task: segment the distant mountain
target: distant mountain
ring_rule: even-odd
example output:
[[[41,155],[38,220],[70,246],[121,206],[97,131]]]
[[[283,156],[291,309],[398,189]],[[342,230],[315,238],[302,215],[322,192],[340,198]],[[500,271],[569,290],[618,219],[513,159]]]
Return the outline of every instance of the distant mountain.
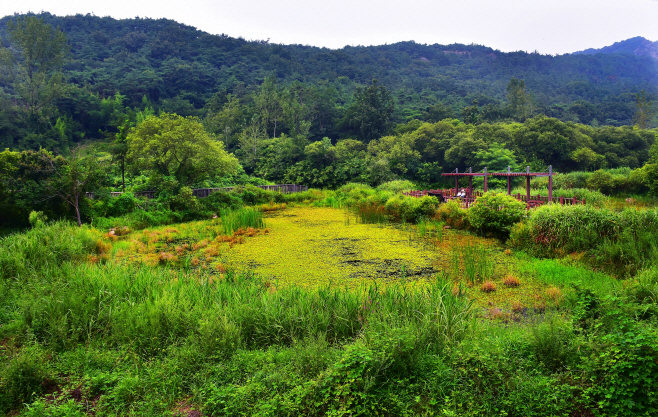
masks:
[[[301,84],[313,87],[318,108],[327,109],[329,122],[320,116],[313,119],[313,139],[347,135],[340,122],[358,86],[369,85],[374,79],[391,91],[396,104],[393,122],[400,123],[415,119],[433,120],[432,109],[439,108],[439,114],[460,117],[465,108],[478,105],[479,122],[493,122],[510,119],[506,88],[512,78],[522,79],[532,99],[533,113],[586,124],[619,126],[631,124],[636,106],[635,96],[642,88],[652,97],[658,96],[657,46],[643,38],[634,38],[605,48],[555,56],[521,52],[504,52],[476,44],[429,45],[408,41],[376,46],[347,46],[338,50],[304,45],[285,45],[210,34],[169,19],[118,19],[88,15],[60,16],[43,13],[39,17],[65,32],[71,51],[70,59],[64,67],[64,77],[78,89],[56,103],[59,117],[84,134],[84,138],[98,138],[112,120],[111,115],[101,105],[101,100],[119,93],[125,97],[125,105],[142,109],[148,100],[158,110],[202,117],[225,104],[229,92],[245,106],[253,106],[253,98],[266,77],[275,76],[280,85],[300,89]],[[10,79],[0,76],[0,150],[22,137],[15,126],[18,122],[2,122],[10,114],[1,108],[3,101],[9,102],[14,91]],[[15,53],[6,33],[7,22],[20,16],[0,17],[0,49],[8,48]]]
[[[617,42],[612,45],[597,49],[592,48],[582,51],[574,52],[573,55],[616,54],[630,54],[638,56],[648,56],[658,60],[658,42],[653,42],[643,37],[635,37],[623,41]]]

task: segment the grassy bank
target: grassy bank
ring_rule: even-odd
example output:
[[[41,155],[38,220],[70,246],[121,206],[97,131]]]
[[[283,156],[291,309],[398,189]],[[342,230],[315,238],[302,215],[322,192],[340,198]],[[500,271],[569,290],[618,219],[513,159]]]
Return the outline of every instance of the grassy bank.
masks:
[[[446,256],[440,272],[419,285],[407,285],[403,275],[385,285],[367,283],[347,289],[340,285],[305,287],[274,284],[250,273],[187,268],[181,263],[159,262],[155,265],[113,262],[121,239],[55,222],[1,240],[0,249],[3,275],[0,284],[0,405],[2,412],[28,416],[137,415],[150,416],[291,415],[508,415],[512,416],[577,415],[653,415],[658,406],[651,390],[657,383],[656,330],[658,279],[655,269],[646,269],[623,285],[609,277],[561,260],[541,260],[518,254],[494,253],[466,235],[457,248],[445,235],[441,237]],[[162,234],[142,233],[155,246],[180,233],[196,239],[202,233],[226,236],[220,223],[181,224]],[[541,302],[503,304],[500,300],[533,288],[541,289]],[[421,245],[438,238],[425,225],[407,233]],[[499,287],[491,293],[484,290],[487,279]]]

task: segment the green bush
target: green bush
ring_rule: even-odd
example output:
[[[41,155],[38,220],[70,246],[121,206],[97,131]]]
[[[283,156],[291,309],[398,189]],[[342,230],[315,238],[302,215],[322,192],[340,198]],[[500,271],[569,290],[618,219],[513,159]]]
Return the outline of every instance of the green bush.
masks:
[[[49,373],[44,364],[46,357],[45,353],[36,345],[28,345],[22,349],[17,355],[10,359],[8,364],[0,369],[0,412],[7,412],[33,400],[43,393],[45,388]]]
[[[215,192],[207,197],[200,200],[207,210],[217,212],[223,209],[236,209],[244,205],[242,199],[237,195],[233,193],[227,192]]]
[[[398,194],[387,199],[385,205],[386,212],[393,220],[398,221],[415,222],[422,218],[429,218],[435,215],[438,205],[438,200],[433,197],[427,196],[419,198],[406,196]]]
[[[436,213],[436,218],[440,221],[451,227],[459,229],[470,229],[471,226],[468,215],[468,209],[464,209],[460,207],[460,202],[457,200],[451,200],[443,204],[440,204]]]
[[[201,210],[202,206],[194,195],[192,189],[189,187],[182,187],[177,195],[172,198],[169,203],[172,210],[181,211],[188,211],[193,213],[197,213]]]
[[[587,252],[589,262],[602,266],[620,277],[630,275],[658,260],[658,247],[654,244],[658,237],[658,209],[642,210],[627,209],[619,211],[597,208],[587,205],[564,206],[560,205],[546,205],[531,211],[526,226],[514,226],[510,239],[510,244],[516,247],[523,248],[539,256],[561,256],[575,252]]]
[[[508,237],[512,226],[523,218],[526,212],[526,204],[507,194],[492,192],[487,192],[475,201],[468,211],[468,216],[471,226],[483,235],[491,235],[502,238]]]
[[[656,331],[644,323],[640,323],[623,313],[622,300],[611,298],[607,301],[613,303],[606,310],[598,335],[592,340],[593,350],[592,355],[587,358],[584,364],[586,375],[593,383],[586,390],[586,394],[593,399],[604,414],[610,416],[658,416],[658,348],[656,344]]]
[[[410,181],[406,180],[394,180],[396,181],[391,181],[381,184],[377,188],[377,190],[382,191],[387,191],[395,193],[400,193],[406,191],[412,190],[416,188],[414,184]]]
[[[613,193],[615,189],[615,180],[612,174],[603,170],[598,170],[591,174],[587,180],[587,188],[594,190],[599,191],[607,195],[609,195]]]

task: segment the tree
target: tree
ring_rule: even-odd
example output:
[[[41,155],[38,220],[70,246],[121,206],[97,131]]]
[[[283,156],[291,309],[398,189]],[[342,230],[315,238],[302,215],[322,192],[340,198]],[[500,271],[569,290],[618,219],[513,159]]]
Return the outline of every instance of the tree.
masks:
[[[471,124],[477,124],[479,115],[478,100],[473,100],[472,105],[462,108],[462,118],[464,123]]]
[[[238,162],[234,156],[225,151],[222,143],[214,139],[209,133],[205,131],[200,121],[194,117],[184,117],[174,114],[163,113],[159,116],[152,116],[130,131],[127,138],[128,146],[127,158],[134,169],[142,169],[164,177],[173,177],[179,185],[190,185],[211,175],[224,175],[233,173],[237,170]]]
[[[272,124],[272,137],[276,137],[277,128],[280,121],[283,116],[283,110],[279,94],[279,90],[274,76],[270,76],[265,78],[260,91],[254,98],[254,102],[256,109],[260,115],[265,126],[266,133]]]
[[[348,109],[343,122],[355,131],[360,139],[365,140],[371,140],[384,136],[390,128],[392,123],[391,119],[395,108],[395,103],[389,90],[385,87],[378,84],[377,80],[373,80],[371,85],[365,88],[357,87],[353,97],[353,103]]]
[[[255,166],[258,162],[262,149],[263,143],[267,138],[266,132],[262,129],[261,125],[255,117],[252,120],[251,124],[244,129],[239,136],[239,145],[241,153],[242,162],[251,167]]]
[[[582,147],[573,152],[572,153],[571,159],[580,164],[580,166],[586,170],[592,168],[598,168],[602,167],[605,163],[605,157],[597,153],[590,148],[586,147]]]
[[[633,123],[641,129],[647,129],[652,120],[655,115],[655,110],[652,101],[647,98],[644,88],[639,94],[636,94],[636,110],[635,114],[633,118]]]
[[[434,105],[426,108],[425,112],[423,112],[423,119],[428,122],[435,123],[445,119],[452,119],[454,116],[452,108],[441,103],[438,103]]]
[[[118,161],[120,170],[121,170],[122,186],[123,191],[125,192],[125,168],[126,158],[128,150],[127,137],[130,125],[129,120],[125,120],[124,124],[118,128],[119,132],[115,134],[114,140],[110,148],[110,152],[112,155],[114,161]]]
[[[479,163],[478,165],[483,168],[486,166],[489,172],[499,172],[506,171],[510,167],[511,171],[518,171],[519,167],[514,152],[505,148],[503,144],[494,142],[489,145],[488,149],[478,150],[475,155]]]
[[[532,115],[532,99],[526,91],[525,81],[521,79],[517,79],[512,77],[507,86],[507,97],[512,115],[517,121],[523,121]]]
[[[54,101],[65,93],[66,85],[62,75],[61,70],[69,51],[65,34],[58,28],[53,30],[52,26],[46,23],[41,19],[34,16],[27,16],[7,23],[9,38],[21,52],[21,59],[17,59],[8,49],[0,50],[0,62],[8,69],[13,82],[13,88],[20,101],[26,121],[31,130],[38,129],[39,125]]]
[[[50,193],[52,197],[58,196],[68,204],[75,210],[78,226],[82,225],[80,206],[81,202],[86,198],[86,193],[96,191],[98,187],[103,186],[106,179],[106,174],[103,166],[95,156],[87,153],[88,148],[80,146],[71,151],[71,158],[65,159],[60,157],[48,160],[53,174],[47,182],[46,188]]]
[[[204,121],[204,125],[209,132],[218,134],[224,144],[225,148],[229,149],[232,144],[234,135],[239,129],[242,119],[242,110],[238,98],[232,94],[228,94],[226,98],[227,100],[221,109],[215,113],[209,112]]]

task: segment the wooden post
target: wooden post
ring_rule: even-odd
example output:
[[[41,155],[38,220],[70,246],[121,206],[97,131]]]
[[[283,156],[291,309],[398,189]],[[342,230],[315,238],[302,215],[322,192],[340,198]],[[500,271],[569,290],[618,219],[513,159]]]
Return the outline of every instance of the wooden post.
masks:
[[[530,168],[531,167],[527,166],[527,170],[526,185],[526,201],[529,201],[530,199],[530,178],[529,174],[530,172]]]
[[[487,169],[485,166],[484,171],[484,191],[486,194],[487,190]]]
[[[459,176],[457,174],[455,177],[455,196],[458,192],[458,180]],[[455,173],[458,174],[458,168],[456,168]]]
[[[472,176],[469,176],[469,197],[473,196],[472,195],[473,190],[472,183]],[[469,167],[469,174],[472,173],[472,167]]]
[[[552,188],[553,184],[552,179],[552,165],[549,165],[549,182],[548,197],[549,203],[552,203],[552,196],[553,192]]]
[[[507,185],[507,189],[508,195],[511,195],[511,179],[510,175],[509,175],[511,171],[511,167],[509,165],[508,168]]]

